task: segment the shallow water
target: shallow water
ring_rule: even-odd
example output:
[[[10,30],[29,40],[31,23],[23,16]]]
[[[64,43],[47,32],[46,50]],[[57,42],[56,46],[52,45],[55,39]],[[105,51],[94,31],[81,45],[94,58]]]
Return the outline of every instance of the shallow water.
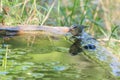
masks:
[[[18,36],[10,38],[5,40],[4,48],[0,48],[0,80],[117,80],[117,78],[113,77],[109,72],[99,65],[86,58],[87,57],[82,54],[75,56],[71,56],[68,52],[69,48],[71,44],[61,36],[60,37],[40,35],[25,35],[23,36]]]
[[[81,36],[83,37],[82,42],[82,46],[84,46],[90,44],[94,45],[96,47],[94,49],[90,48],[92,49],[84,49],[83,47],[83,51],[90,57],[97,60],[97,62],[101,64],[102,65],[107,65],[104,67],[108,67],[105,69],[110,68],[111,69],[110,72],[111,73],[115,76],[120,76],[120,62],[119,57],[115,56],[112,52],[108,50],[103,46],[101,46],[99,42],[93,38],[91,37],[93,36],[88,35],[90,34],[85,33]]]

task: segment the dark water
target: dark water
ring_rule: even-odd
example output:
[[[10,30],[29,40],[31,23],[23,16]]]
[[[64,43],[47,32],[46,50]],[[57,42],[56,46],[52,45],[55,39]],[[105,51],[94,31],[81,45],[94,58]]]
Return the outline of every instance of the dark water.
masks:
[[[5,39],[4,48],[0,48],[0,80],[118,80],[114,76],[110,74],[108,70],[103,69],[99,64],[97,64],[90,60],[85,56],[81,53],[80,55],[75,56],[71,56],[68,52],[70,45],[71,45],[69,41],[65,40],[64,37],[60,37],[60,38],[52,36],[34,35],[26,35],[22,36],[18,36],[10,38]],[[2,43],[2,38],[1,41]]]

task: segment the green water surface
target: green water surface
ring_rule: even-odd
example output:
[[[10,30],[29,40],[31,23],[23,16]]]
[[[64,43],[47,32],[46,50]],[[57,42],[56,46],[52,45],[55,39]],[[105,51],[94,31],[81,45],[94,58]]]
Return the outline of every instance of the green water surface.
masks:
[[[64,37],[60,36],[60,37],[40,35],[25,35],[23,36],[18,36],[5,39],[3,49],[1,46],[0,51],[0,80],[115,80],[115,78],[113,77],[105,70],[97,64],[94,63],[85,57],[82,53],[79,55],[75,56],[71,56],[68,51],[70,46],[71,45],[69,41],[64,39]],[[2,40],[1,38],[1,44],[2,42],[3,38]]]

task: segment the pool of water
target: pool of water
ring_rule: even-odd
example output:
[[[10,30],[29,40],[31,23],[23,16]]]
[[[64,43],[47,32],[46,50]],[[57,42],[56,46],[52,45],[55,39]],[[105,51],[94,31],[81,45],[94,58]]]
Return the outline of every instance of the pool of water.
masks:
[[[44,35],[40,34],[42,35],[27,35],[17,36],[9,38],[5,38],[4,40],[4,44],[1,45],[0,52],[0,80],[117,80],[117,78],[111,75],[108,70],[102,69],[104,68],[95,63],[87,58],[82,53],[76,56],[71,56],[68,51],[71,44],[69,41],[65,40],[63,36],[58,37],[49,35]],[[3,39],[0,39],[2,44]]]

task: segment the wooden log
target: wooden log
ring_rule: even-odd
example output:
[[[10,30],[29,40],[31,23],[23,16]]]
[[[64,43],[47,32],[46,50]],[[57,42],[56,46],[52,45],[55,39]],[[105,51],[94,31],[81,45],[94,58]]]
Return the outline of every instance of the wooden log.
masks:
[[[69,30],[69,28],[68,27],[64,27],[56,26],[58,27],[49,26],[45,26],[31,25],[20,25],[18,26],[0,26],[0,36],[14,36],[23,34],[27,33],[28,34],[35,32],[43,31],[55,34],[63,35],[67,33]]]

